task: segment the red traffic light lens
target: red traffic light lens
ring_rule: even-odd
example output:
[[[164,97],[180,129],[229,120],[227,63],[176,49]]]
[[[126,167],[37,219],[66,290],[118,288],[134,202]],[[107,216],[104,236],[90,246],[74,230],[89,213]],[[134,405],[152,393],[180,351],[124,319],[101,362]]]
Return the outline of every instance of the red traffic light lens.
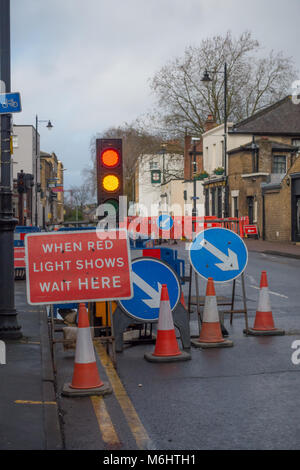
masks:
[[[118,152],[114,149],[105,149],[101,155],[101,161],[104,166],[108,168],[112,168],[117,166],[120,160],[120,157]]]

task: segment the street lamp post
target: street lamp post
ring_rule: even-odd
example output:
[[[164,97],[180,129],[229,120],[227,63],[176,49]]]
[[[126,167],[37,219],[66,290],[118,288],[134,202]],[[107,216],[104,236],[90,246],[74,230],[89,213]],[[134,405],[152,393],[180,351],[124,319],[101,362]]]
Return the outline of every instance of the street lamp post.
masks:
[[[50,120],[39,120],[37,114],[36,116],[36,128],[35,151],[36,149],[35,156],[35,226],[38,226],[38,200],[37,202],[38,196],[37,198],[38,192],[38,165],[39,157],[38,138],[38,127],[39,123],[48,123],[46,127],[49,131],[50,130],[54,127],[53,126]]]
[[[197,182],[195,175],[196,175],[197,165],[197,151],[196,149],[197,141],[200,141],[200,138],[193,137],[192,139],[193,145],[193,149],[192,153],[193,159],[192,163],[193,163],[192,175],[191,176],[193,179],[193,202],[192,217],[196,217],[197,215],[197,190],[196,186]]]
[[[161,149],[160,154],[162,154],[163,158],[163,170],[162,181],[164,185],[166,181],[165,172],[165,160],[166,148],[166,144],[162,143],[161,145]]]
[[[11,170],[12,172],[10,143],[11,135],[11,114],[5,114],[1,116],[1,149],[0,158],[1,162],[0,167],[1,171],[0,188],[0,338],[16,340],[22,338],[21,328],[18,324],[15,306],[14,273],[14,229],[18,222],[13,216],[12,192],[11,181]],[[11,92],[11,69],[10,46],[10,0],[0,0],[0,80],[5,86],[5,92]]]
[[[211,82],[212,80],[209,75],[209,73],[220,73],[224,74],[224,173],[226,185],[225,201],[224,212],[224,216],[227,217],[229,216],[227,190],[227,135],[228,119],[227,106],[228,84],[228,77],[227,64],[225,61],[224,67],[224,71],[214,71],[214,72],[206,70],[203,77],[201,81],[205,83]]]

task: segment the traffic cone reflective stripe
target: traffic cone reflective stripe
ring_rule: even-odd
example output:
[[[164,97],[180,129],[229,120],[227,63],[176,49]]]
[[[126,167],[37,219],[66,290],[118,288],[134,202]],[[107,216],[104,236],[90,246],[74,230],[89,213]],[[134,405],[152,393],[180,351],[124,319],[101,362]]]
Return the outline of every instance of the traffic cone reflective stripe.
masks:
[[[79,309],[78,330],[77,335],[75,359],[73,377],[70,387],[76,389],[91,389],[100,387],[104,385],[100,378],[97,367],[89,322],[87,310],[84,304],[80,304]]]
[[[258,331],[271,331],[276,330],[274,322],[270,303],[268,287],[267,274],[264,270],[261,275],[260,290],[259,296],[258,307],[256,312],[256,316],[254,325],[253,330]]]
[[[174,325],[170,305],[168,291],[167,286],[163,284],[161,292],[161,297],[159,317],[156,342],[155,349],[153,355],[166,357],[171,356],[177,356],[181,355],[181,351],[179,349],[176,337]]]
[[[217,302],[213,279],[209,277],[207,285],[205,303],[203,317],[203,322],[199,338],[199,342],[204,343],[220,343],[225,341],[222,335],[217,306]]]

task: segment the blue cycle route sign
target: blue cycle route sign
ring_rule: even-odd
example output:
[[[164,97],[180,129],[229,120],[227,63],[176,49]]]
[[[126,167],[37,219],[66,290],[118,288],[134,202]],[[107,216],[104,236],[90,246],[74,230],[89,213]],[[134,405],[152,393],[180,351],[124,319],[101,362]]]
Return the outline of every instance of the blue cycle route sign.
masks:
[[[191,264],[196,272],[202,277],[206,279],[213,278],[215,283],[224,283],[235,279],[241,275],[247,266],[248,260],[248,251],[244,242],[241,237],[230,230],[222,228],[211,228],[199,233],[191,245],[189,255]]]
[[[160,294],[162,284],[166,284],[168,288],[171,310],[175,309],[180,299],[181,291],[180,282],[176,274],[168,264],[158,259],[145,257],[146,258],[138,258],[132,261],[132,278],[134,295],[132,299],[119,301],[119,303],[125,312],[130,316],[144,322],[158,322],[160,305]]]
[[[0,114],[7,114],[20,112],[22,111],[20,93],[18,92],[14,92],[16,93],[0,93]]]
[[[157,221],[158,228],[161,230],[165,230],[167,231],[172,229],[174,222],[171,216],[166,214],[161,214],[163,215],[160,215]]]

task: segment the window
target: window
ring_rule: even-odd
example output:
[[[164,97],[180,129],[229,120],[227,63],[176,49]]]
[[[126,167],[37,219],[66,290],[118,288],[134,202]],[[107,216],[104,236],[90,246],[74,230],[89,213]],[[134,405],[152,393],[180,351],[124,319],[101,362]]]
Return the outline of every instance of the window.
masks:
[[[298,147],[298,155],[300,152],[300,139],[293,139],[292,141],[292,145]]]
[[[207,189],[205,189],[205,215],[208,216],[209,216],[209,190]]]
[[[214,188],[211,190],[212,200],[212,208],[211,215],[214,216],[216,215],[216,188]]]
[[[232,200],[232,215],[234,218],[238,218],[239,217],[238,208],[238,197],[233,197]]]
[[[220,187],[218,187],[218,194],[217,192],[218,196],[217,199],[218,199],[217,210],[217,214],[218,218],[222,219],[222,188]]]
[[[156,162],[150,162],[150,170],[157,169],[158,169],[158,163]]]
[[[286,156],[278,155],[274,155],[273,158],[273,164],[272,173],[279,174],[285,174],[286,172]]]

